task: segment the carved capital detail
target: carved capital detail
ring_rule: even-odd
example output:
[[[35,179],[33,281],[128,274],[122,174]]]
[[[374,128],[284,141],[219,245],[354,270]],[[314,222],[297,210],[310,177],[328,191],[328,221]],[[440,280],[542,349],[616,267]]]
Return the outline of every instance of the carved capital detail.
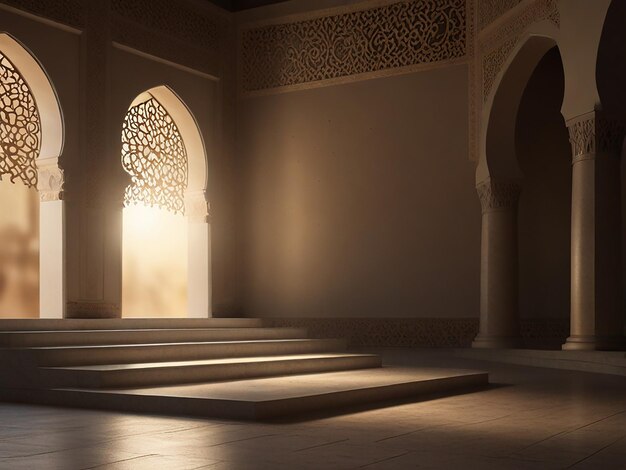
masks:
[[[593,112],[570,120],[567,123],[572,149],[572,154],[574,161],[586,158],[593,158],[597,153],[614,155],[620,157],[626,135],[626,121],[598,112]]]
[[[64,173],[63,171],[58,165],[57,159],[47,159],[51,161],[41,160],[37,162],[38,181],[37,186],[41,202],[55,201],[63,199]]]
[[[516,207],[518,202],[521,191],[521,187],[518,183],[511,181],[500,181],[489,179],[477,185],[477,190],[483,213],[498,210],[502,210]]]
[[[185,214],[189,219],[190,222],[197,223],[210,223],[210,205],[207,200],[205,191],[195,191],[193,192],[188,192],[185,196]]]

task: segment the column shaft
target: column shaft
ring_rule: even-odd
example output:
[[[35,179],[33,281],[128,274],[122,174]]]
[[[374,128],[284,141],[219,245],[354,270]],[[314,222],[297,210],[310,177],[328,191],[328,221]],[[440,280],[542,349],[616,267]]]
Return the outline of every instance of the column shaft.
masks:
[[[570,335],[562,348],[575,350],[616,349],[623,347],[623,315],[621,307],[621,223],[620,156],[624,135],[624,127],[620,120],[610,119],[598,112],[592,112],[568,122],[573,153],[572,183],[571,268],[571,317]]]
[[[520,188],[518,184],[511,182],[500,182],[490,179],[477,187],[482,207],[481,265],[480,330],[472,346],[480,348],[499,348],[516,347],[520,345],[518,302],[518,253],[517,210]]]

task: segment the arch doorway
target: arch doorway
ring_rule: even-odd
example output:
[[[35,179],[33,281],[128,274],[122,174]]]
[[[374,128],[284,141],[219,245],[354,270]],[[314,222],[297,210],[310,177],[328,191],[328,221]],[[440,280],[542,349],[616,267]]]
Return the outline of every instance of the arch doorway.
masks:
[[[161,86],[142,93],[132,102],[125,116],[122,131],[122,166],[131,179],[124,196],[122,255],[122,317],[206,317],[211,315],[210,300],[211,295],[210,276],[210,235],[208,221],[208,205],[206,201],[206,160],[204,144],[195,120],[187,107],[168,87]]]
[[[41,66],[27,50],[7,33],[0,33],[0,308],[0,318],[64,317],[63,208],[62,196],[63,174],[57,164],[63,145],[62,117],[56,95],[47,76]]]

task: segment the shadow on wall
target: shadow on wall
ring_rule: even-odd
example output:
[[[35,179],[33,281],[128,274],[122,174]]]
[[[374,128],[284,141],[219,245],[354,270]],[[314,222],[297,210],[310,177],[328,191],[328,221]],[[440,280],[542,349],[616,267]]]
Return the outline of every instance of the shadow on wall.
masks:
[[[519,204],[519,251],[520,313],[523,318],[548,319],[552,318],[569,319],[570,281],[570,223],[571,201],[571,151],[567,129],[560,111],[564,90],[564,76],[561,58],[557,48],[553,48],[544,57],[537,66],[526,87],[518,113],[516,132],[516,151],[520,167],[524,175],[523,188]]]
[[[37,191],[20,183],[14,184],[6,178],[0,181],[0,318],[38,318],[39,312],[39,204]]]
[[[153,207],[136,205],[124,208],[123,217],[122,317],[187,317],[187,224],[184,216]]]

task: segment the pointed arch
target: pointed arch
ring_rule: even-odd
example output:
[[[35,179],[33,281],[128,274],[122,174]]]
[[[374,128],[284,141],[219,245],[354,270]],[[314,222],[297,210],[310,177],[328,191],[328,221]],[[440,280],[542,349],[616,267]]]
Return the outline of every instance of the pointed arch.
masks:
[[[0,32],[0,53],[3,58],[3,78],[8,82],[16,80],[21,91],[13,98],[26,100],[19,105],[5,103],[4,114],[8,111],[7,120],[22,127],[9,130],[5,129],[8,139],[7,154],[21,146],[16,163],[22,166],[19,179],[30,187],[36,187],[39,193],[39,234],[44,235],[39,237],[39,317],[62,318],[65,312],[65,265],[64,205],[62,198],[64,178],[59,163],[64,144],[64,127],[62,110],[55,90],[49,77],[43,67],[30,51],[7,32]],[[17,179],[14,172],[10,179]]]
[[[507,58],[495,79],[489,95],[486,97],[481,119],[481,129],[479,145],[479,160],[476,175],[477,184],[492,177],[504,180],[516,180],[522,177],[515,154],[515,126],[517,113],[525,87],[539,62],[551,48],[558,46],[559,29],[549,21],[543,21],[534,24],[521,36]]]
[[[184,213],[187,218],[187,315],[191,317],[202,317],[211,316],[211,271],[209,209],[207,198],[207,160],[205,144],[195,118],[187,106],[169,87],[162,85],[140,93],[130,104],[122,130],[122,165],[131,178],[131,183],[126,192],[126,205],[139,202],[149,206],[156,206],[174,213]]]

